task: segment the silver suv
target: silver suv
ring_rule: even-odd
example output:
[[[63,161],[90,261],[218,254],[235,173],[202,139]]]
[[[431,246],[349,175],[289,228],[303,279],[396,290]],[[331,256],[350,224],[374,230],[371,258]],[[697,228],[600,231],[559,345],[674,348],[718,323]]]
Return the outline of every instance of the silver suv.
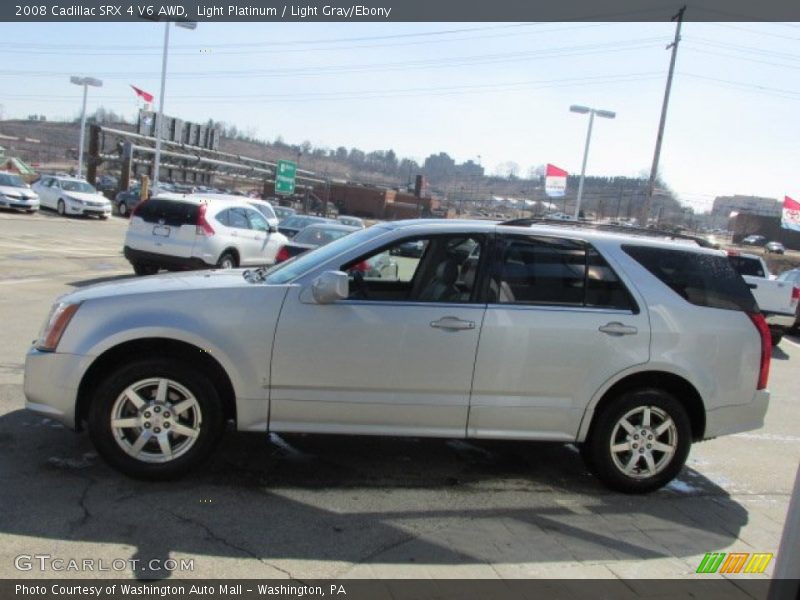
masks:
[[[692,442],[761,427],[767,407],[771,336],[748,287],[721,252],[644,236],[598,232],[575,224],[530,226],[479,221],[419,220],[381,224],[356,232],[270,269],[174,274],[82,289],[58,299],[26,361],[25,386],[28,407],[79,429],[85,421],[99,453],[112,465],[131,476],[158,479],[181,475],[209,454],[230,419],[239,430],[533,440],[578,443],[591,470],[611,488],[632,493],[650,492],[668,482],[682,469]],[[398,267],[391,277],[372,277],[360,267],[365,261],[395,260]],[[422,248],[414,257],[396,251],[412,242]]]
[[[234,202],[228,198],[174,195],[165,194],[138,204],[132,213],[124,244],[124,254],[138,275],[154,274],[161,269],[173,270],[202,269],[211,267],[230,268],[273,264],[278,250],[287,242],[287,238],[277,231],[277,222],[270,223],[259,209],[244,200]]]

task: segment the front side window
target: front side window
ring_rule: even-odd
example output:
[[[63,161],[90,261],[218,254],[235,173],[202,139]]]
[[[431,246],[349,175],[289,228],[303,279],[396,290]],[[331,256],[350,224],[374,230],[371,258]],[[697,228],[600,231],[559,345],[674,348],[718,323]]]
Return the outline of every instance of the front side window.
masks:
[[[406,238],[365,256],[342,265],[340,269],[350,274],[350,298],[362,300],[426,302],[468,303],[478,302],[477,272],[482,249],[485,245],[483,236],[466,234]]]
[[[498,251],[490,279],[488,297],[490,303],[506,304],[567,306],[635,310],[635,306],[626,288],[606,261],[594,248],[582,241],[545,237],[507,236],[498,246]]]

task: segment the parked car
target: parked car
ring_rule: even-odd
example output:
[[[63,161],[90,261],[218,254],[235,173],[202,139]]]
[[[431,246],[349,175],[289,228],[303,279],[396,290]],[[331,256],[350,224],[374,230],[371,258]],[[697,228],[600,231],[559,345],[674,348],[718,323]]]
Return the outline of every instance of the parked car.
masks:
[[[800,296],[800,290],[792,284],[772,279],[765,262],[762,257],[752,254],[743,254],[736,251],[728,251],[729,260],[735,269],[750,287],[761,311],[764,315],[769,326],[773,345],[778,345],[786,332],[794,326],[798,309],[798,300]]]
[[[41,207],[53,209],[63,216],[71,215],[94,216],[107,219],[111,216],[112,208],[110,201],[84,180],[72,177],[56,176],[44,176],[33,184],[33,190],[38,194]]]
[[[272,268],[174,274],[82,288],[58,298],[26,359],[24,389],[28,408],[77,429],[86,424],[97,451],[111,465],[134,478],[163,479],[183,475],[211,453],[230,419],[242,431],[389,435],[538,440],[577,444],[591,471],[609,487],[628,493],[650,492],[666,484],[681,471],[693,442],[762,427],[769,400],[767,387],[771,352],[768,326],[746,284],[721,252],[634,234],[607,233],[569,225],[528,226],[453,220],[415,220],[389,223],[357,231]],[[130,228],[146,213],[148,230],[188,220],[187,231],[208,231],[219,207],[166,205],[150,200],[138,209]],[[356,276],[351,267],[410,241],[424,239],[427,250],[391,281]],[[470,257],[478,257],[476,270],[463,268]]]
[[[295,209],[288,207],[281,206],[273,204],[273,208],[276,215],[279,220],[279,222],[284,220],[295,215],[296,213]]]
[[[421,257],[424,251],[425,245],[424,240],[412,240],[396,246],[392,251],[393,255],[417,258]]]
[[[139,204],[131,217],[124,244],[124,253],[137,275],[151,275],[162,269],[172,270],[217,268],[228,269],[243,266],[269,265],[274,263],[278,249],[288,240],[268,223],[261,213],[245,201],[237,202],[177,195],[162,195]]]
[[[123,217],[128,217],[141,200],[141,187],[135,186],[127,190],[118,192],[115,197],[114,201],[118,214]]]
[[[40,203],[38,194],[26,183],[17,175],[13,173],[0,172],[0,207],[19,210],[23,210],[29,213],[34,213],[39,209]]]
[[[796,300],[800,301],[800,267],[783,272],[777,276],[777,281],[794,286],[793,287],[793,294]],[[796,333],[800,328],[800,304],[798,304],[797,315],[794,324],[789,328]]]
[[[352,227],[337,223],[318,223],[307,226],[299,232],[280,249],[276,256],[276,263],[280,263],[303,253],[334,241],[359,229],[356,227]]]
[[[769,241],[765,246],[765,252],[770,253],[781,254],[785,254],[785,246],[781,242],[775,241]]]
[[[340,215],[336,218],[338,222],[344,225],[354,227],[361,229],[366,228],[363,220],[357,217],[350,216],[346,215]]]
[[[742,239],[741,244],[743,245],[764,246],[767,242],[767,238],[761,235],[749,235]]]
[[[99,177],[96,182],[95,186],[97,190],[101,192],[106,191],[116,191],[120,183],[116,177],[106,174]]]
[[[321,223],[335,223],[332,220],[322,217],[307,215],[294,215],[280,221],[278,227],[280,232],[290,238],[294,237],[299,231],[312,224]]]

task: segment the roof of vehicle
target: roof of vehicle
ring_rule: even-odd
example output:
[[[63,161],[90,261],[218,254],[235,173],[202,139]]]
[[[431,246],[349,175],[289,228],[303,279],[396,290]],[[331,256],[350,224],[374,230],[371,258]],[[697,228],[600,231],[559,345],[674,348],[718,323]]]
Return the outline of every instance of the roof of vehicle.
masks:
[[[252,208],[247,198],[234,196],[223,198],[216,197],[212,194],[184,194],[168,192],[159,194],[150,199],[152,200],[168,200],[197,205],[204,204],[211,206],[224,206],[244,208]]]
[[[381,223],[374,226],[387,229],[410,228],[439,228],[445,231],[449,229],[462,229],[467,225],[472,231],[490,233],[498,230],[508,233],[521,233],[565,237],[579,237],[588,241],[601,241],[627,243],[634,241],[639,245],[643,245],[673,249],[689,249],[700,252],[718,254],[722,251],[701,246],[701,242],[695,237],[630,227],[625,227],[601,229],[588,223],[571,221],[529,221],[525,220],[505,221],[458,219],[410,219]]]

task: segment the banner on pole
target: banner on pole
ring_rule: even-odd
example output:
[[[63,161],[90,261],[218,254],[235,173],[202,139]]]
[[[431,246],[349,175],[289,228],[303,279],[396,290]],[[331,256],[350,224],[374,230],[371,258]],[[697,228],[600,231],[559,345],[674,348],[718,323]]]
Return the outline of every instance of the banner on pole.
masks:
[[[800,202],[796,201],[786,195],[785,197],[782,210],[781,227],[795,231],[800,232]]]
[[[545,185],[545,192],[548,197],[564,197],[566,190],[568,172],[559,168],[551,164],[547,164],[546,168]]]

